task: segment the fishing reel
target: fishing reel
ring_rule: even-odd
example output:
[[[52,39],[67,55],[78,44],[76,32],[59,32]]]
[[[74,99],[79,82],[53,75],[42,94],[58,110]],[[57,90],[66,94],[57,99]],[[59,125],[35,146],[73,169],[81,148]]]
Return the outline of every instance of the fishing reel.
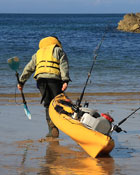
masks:
[[[114,125],[112,128],[112,131],[116,131],[118,133],[122,132],[122,131],[126,133],[128,133],[124,130],[121,130],[123,129],[118,126],[119,125]]]

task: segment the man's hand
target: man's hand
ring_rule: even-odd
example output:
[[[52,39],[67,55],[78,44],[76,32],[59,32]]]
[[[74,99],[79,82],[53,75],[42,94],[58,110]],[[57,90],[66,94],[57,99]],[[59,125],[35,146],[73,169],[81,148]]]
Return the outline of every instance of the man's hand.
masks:
[[[19,84],[17,84],[17,89],[18,87],[19,91],[22,91],[23,89],[23,85]]]
[[[62,85],[62,91],[65,91],[67,89],[68,85],[66,82]]]

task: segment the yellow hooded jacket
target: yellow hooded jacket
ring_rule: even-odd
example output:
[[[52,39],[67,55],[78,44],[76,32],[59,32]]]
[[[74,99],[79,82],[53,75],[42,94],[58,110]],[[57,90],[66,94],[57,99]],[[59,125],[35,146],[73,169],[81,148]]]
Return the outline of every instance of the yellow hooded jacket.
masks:
[[[42,39],[39,44],[39,49],[36,54],[36,70],[34,75],[34,79],[38,74],[44,73],[55,74],[59,76],[60,74],[60,65],[59,67],[60,61],[58,59],[53,57],[53,51],[55,46],[58,45],[60,47],[62,47],[59,41],[54,37],[47,37],[43,39]]]

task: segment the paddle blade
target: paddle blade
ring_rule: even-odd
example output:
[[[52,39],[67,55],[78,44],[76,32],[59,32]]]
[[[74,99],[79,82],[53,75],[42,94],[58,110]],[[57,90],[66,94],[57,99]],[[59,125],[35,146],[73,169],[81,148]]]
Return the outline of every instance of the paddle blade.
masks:
[[[19,67],[19,58],[17,57],[13,57],[7,60],[8,64],[12,70],[17,71]]]
[[[24,109],[25,113],[29,120],[31,120],[31,114],[26,104],[24,104]]]

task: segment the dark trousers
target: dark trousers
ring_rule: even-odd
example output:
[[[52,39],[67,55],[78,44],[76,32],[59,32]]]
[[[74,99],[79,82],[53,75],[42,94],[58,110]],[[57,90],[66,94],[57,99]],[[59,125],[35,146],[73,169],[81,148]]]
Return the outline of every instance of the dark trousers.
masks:
[[[46,109],[46,120],[50,120],[49,114],[48,111],[49,105],[52,99],[59,94],[62,93],[62,89],[61,91],[62,86],[62,82],[60,80],[50,79],[46,79],[42,78],[42,79],[37,80],[37,86],[40,91],[40,92],[42,96],[41,103],[44,102],[44,106]]]

